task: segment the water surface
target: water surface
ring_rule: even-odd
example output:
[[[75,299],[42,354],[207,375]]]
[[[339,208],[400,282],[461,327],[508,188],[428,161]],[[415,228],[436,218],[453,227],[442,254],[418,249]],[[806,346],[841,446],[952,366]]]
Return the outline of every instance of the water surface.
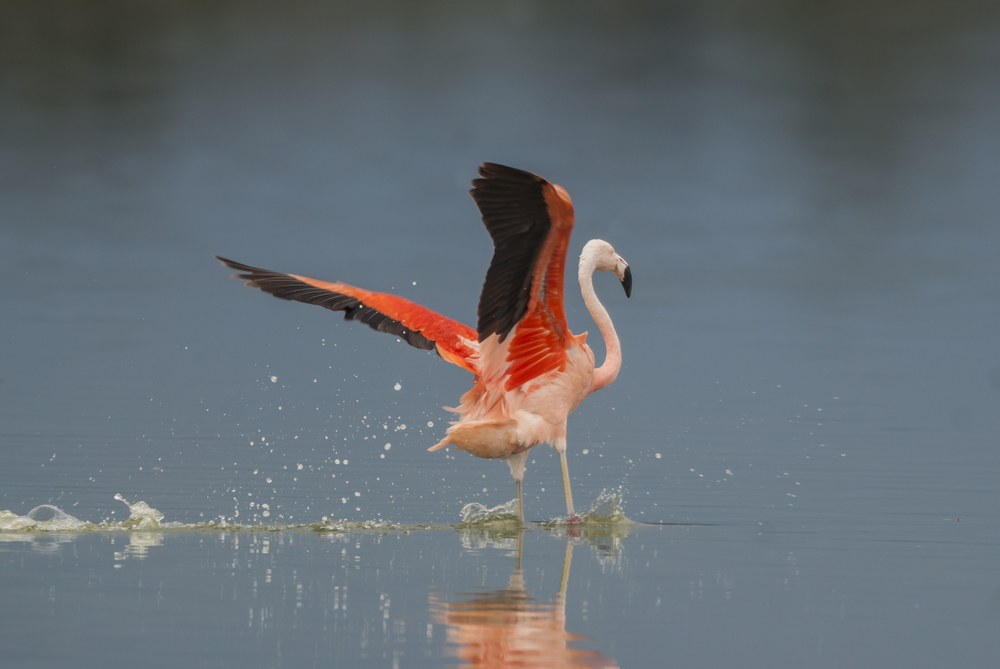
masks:
[[[280,8],[223,3],[108,3],[87,9],[14,3],[0,9],[0,505],[14,520],[47,503],[90,525],[73,531],[17,526],[0,532],[0,646],[5,666],[207,665],[300,666],[442,666],[525,639],[584,666],[987,666],[997,652],[1000,436],[1000,195],[1000,19],[995,5],[970,1],[939,8],[932,4],[642,3],[367,5],[362,9],[288,2]],[[570,257],[591,237],[605,238],[630,262],[635,279],[632,300],[607,276],[595,281],[623,342],[624,368],[614,385],[588,399],[569,422],[570,469],[579,506],[614,491],[635,526],[577,529],[545,524],[564,511],[556,459],[548,448],[533,450],[524,482],[529,529],[457,528],[465,504],[500,505],[514,496],[507,466],[452,452],[429,453],[471,380],[462,370],[319,309],[281,302],[239,285],[211,254],[257,265],[401,294],[470,324],[492,248],[466,189],[484,159],[532,170],[567,188],[579,216]],[[568,323],[602,355],[600,339],[574,287],[567,296]],[[116,493],[161,511],[155,527],[138,527]]]

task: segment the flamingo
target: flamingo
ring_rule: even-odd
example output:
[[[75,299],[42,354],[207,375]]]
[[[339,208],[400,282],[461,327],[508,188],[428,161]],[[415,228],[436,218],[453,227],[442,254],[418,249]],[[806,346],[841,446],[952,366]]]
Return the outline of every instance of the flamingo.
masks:
[[[481,458],[506,460],[516,485],[516,517],[524,522],[522,483],[528,450],[546,442],[558,452],[569,522],[576,521],[566,454],[567,417],[590,394],[613,383],[621,368],[620,342],[608,313],[596,296],[592,276],[596,270],[615,273],[630,298],[632,279],[629,265],[608,242],[596,239],[587,242],[580,257],[578,275],[584,301],[605,340],[606,360],[595,370],[595,356],[586,342],[587,333],[573,335],[567,327],[563,295],[564,263],[575,218],[572,200],[564,189],[532,173],[492,163],[483,163],[470,191],[495,246],[478,305],[478,323],[475,329],[398,296],[259,268],[214,256],[249,285],[280,298],[318,305],[344,314],[345,320],[359,320],[377,331],[391,333],[415,348],[436,351],[440,357],[475,374],[473,388],[463,395],[457,408],[444,407],[460,416],[430,452],[450,445]]]

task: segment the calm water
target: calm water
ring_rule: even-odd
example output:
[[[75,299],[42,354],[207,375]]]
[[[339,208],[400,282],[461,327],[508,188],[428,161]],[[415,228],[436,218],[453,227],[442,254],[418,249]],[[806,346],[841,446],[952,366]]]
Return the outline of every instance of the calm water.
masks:
[[[443,666],[531,658],[540,666],[981,667],[1000,652],[1000,129],[1000,9],[972,1],[937,9],[931,3],[817,4],[638,3],[369,5],[355,10],[286,2],[280,9],[227,3],[110,3],[85,11],[72,5],[5,4],[0,9],[0,512],[0,645],[3,667],[208,666]],[[556,459],[548,447],[533,450],[524,484],[529,527],[458,526],[464,504],[499,505],[514,496],[507,466],[452,452],[431,453],[470,377],[452,365],[314,307],[285,303],[240,286],[211,256],[216,253],[255,265],[398,293],[470,324],[492,247],[466,190],[484,159],[536,171],[568,189],[579,216],[571,256],[593,236],[609,240],[633,267],[633,299],[609,276],[595,281],[622,339],[625,365],[615,385],[589,398],[569,422],[570,470],[579,507],[614,493],[631,521],[572,528],[545,523],[564,509]],[[569,280],[569,323],[602,355],[600,337]],[[24,515],[50,504],[79,520],[30,526]],[[144,522],[114,495],[158,509],[164,518]]]

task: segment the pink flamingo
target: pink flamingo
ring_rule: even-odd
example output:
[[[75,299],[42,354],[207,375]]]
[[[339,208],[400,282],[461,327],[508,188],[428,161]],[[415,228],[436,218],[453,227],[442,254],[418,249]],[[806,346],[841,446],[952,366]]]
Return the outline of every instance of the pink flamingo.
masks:
[[[253,267],[215,256],[226,266],[241,273],[233,276],[276,297],[308,303],[345,313],[345,320],[358,320],[379,331],[393,334],[418,349],[435,350],[443,358],[475,374],[474,387],[462,396],[458,409],[447,409],[460,415],[430,452],[452,445],[477,457],[506,460],[515,481],[517,516],[524,520],[522,482],[528,450],[541,443],[551,444],[558,452],[569,521],[576,520],[568,472],[566,435],[568,415],[591,393],[613,383],[621,367],[620,343],[611,319],[595,293],[592,277],[595,270],[614,272],[630,297],[632,279],[629,266],[610,244],[597,238],[586,243],[580,258],[578,275],[584,301],[605,340],[606,362],[595,369],[594,353],[585,342],[587,333],[573,335],[566,324],[563,295],[564,263],[575,218],[571,198],[563,188],[531,173],[492,163],[483,163],[471,191],[495,248],[479,300],[476,330],[398,296]]]

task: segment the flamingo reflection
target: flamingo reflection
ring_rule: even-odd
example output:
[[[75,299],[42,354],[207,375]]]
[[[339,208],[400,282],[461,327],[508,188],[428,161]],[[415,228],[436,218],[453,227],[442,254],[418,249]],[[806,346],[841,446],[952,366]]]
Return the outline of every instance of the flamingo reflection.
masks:
[[[573,536],[568,536],[559,591],[549,604],[534,601],[526,588],[521,566],[524,532],[517,532],[515,568],[506,589],[465,595],[457,602],[447,602],[433,592],[430,596],[430,609],[434,623],[447,625],[448,655],[460,658],[464,666],[495,668],[510,667],[525,667],[617,669],[617,663],[598,652],[575,647],[577,643],[587,641],[587,637],[569,632],[565,629],[566,594],[573,548]]]

